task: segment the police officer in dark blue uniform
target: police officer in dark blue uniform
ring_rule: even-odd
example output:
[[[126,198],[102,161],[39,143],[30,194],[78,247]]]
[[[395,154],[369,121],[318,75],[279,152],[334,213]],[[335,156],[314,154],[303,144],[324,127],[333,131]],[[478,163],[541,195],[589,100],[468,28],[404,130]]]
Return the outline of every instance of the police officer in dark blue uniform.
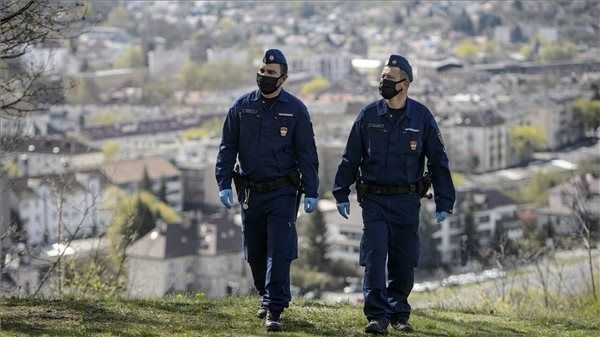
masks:
[[[348,198],[351,186],[355,181],[364,224],[360,250],[360,264],[365,267],[363,290],[364,296],[364,312],[369,322],[365,330],[370,333],[384,333],[390,323],[398,330],[409,332],[412,328],[408,322],[411,308],[407,300],[414,283],[414,270],[418,262],[419,246],[418,229],[420,198],[424,196],[432,183],[434,188],[436,208],[436,220],[441,223],[452,211],[455,199],[455,192],[450,172],[448,160],[437,124],[431,112],[422,104],[408,97],[409,86],[413,79],[411,66],[403,56],[391,55],[382,73],[379,88],[382,99],[368,105],[362,109],[352,127],[344,154],[336,175],[333,193],[341,215],[347,219],[350,212]],[[427,158],[427,173],[425,174],[425,158]],[[387,285],[386,280],[386,262],[387,266]]]
[[[287,63],[282,51],[270,48],[265,54],[257,74],[257,82],[259,89],[240,97],[229,110],[223,128],[222,139],[216,165],[216,174],[221,202],[229,209],[233,203],[231,183],[234,179],[239,201],[242,205],[243,232],[245,256],[251,268],[255,286],[261,298],[257,315],[261,319],[266,317],[265,325],[268,331],[281,330],[280,316],[291,300],[290,287],[290,264],[297,256],[297,234],[295,226],[301,190],[304,194],[304,210],[308,213],[313,212],[317,205],[318,177],[318,161],[312,125],[306,106],[298,99],[281,88],[287,77]],[[237,158],[240,166],[234,169]]]

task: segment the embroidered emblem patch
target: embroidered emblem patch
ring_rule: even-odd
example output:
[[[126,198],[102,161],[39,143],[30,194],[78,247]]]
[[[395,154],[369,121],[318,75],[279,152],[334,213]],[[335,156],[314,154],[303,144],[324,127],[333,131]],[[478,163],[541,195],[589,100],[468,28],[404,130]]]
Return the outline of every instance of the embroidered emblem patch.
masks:
[[[281,127],[280,130],[280,134],[283,138],[284,137],[286,136],[288,132],[288,128],[286,127]]]

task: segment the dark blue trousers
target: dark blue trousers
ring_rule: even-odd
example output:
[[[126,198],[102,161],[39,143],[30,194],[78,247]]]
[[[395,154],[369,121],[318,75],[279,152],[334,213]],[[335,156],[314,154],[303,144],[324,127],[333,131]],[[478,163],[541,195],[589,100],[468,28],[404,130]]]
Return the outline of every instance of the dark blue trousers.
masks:
[[[418,224],[419,220],[420,201],[418,196],[414,194],[403,194],[393,196],[369,195],[361,202],[364,227],[360,250],[360,264],[365,267],[365,273],[363,285],[364,303],[364,313],[369,320],[386,318],[392,320],[408,320],[411,310],[407,299],[413,287],[414,281],[414,268],[418,265],[419,251]]]
[[[297,212],[297,190],[292,187],[284,187],[275,191],[264,193],[251,192],[248,210],[242,210],[243,238],[245,256],[251,268],[255,287],[262,298],[263,305],[273,312],[280,312],[287,308],[291,299],[290,286],[290,266],[292,261],[297,258],[298,250],[298,242],[295,224]]]

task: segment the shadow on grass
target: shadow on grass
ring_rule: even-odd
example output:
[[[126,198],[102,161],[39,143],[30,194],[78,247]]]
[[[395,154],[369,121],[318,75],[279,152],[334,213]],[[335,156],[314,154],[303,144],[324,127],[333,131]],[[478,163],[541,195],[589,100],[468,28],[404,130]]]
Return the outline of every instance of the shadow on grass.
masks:
[[[51,300],[25,299],[8,299],[0,303],[5,307],[1,316],[2,322],[2,331],[25,334],[31,336],[38,335],[61,336],[89,336],[90,332],[99,333],[115,332],[120,336],[139,336],[139,333],[131,334],[125,330],[135,324],[147,327],[151,331],[165,323],[153,319],[140,317],[139,315],[130,312],[122,313],[106,308],[105,304],[91,303],[86,301],[70,300],[55,301]],[[153,337],[156,334],[145,334]]]
[[[419,312],[415,314],[437,325],[435,328],[428,329],[427,331],[418,329],[418,332],[425,336],[445,336],[429,330],[450,330],[461,331],[461,334],[468,333],[471,335],[485,337],[516,336],[526,336],[531,334],[513,328],[507,327],[501,324],[495,322],[476,320],[473,321],[457,320],[449,318],[432,315],[426,312]]]

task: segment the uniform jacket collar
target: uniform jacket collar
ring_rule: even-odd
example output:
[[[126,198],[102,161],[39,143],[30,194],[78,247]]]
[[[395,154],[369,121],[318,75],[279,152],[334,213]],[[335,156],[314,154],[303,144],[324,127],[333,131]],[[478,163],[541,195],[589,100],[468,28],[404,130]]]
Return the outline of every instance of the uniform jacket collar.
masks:
[[[414,101],[410,98],[407,98],[406,103],[406,117],[411,120],[414,115],[415,111]],[[377,112],[378,116],[381,116],[386,114],[389,112],[389,108],[384,99],[382,99],[378,102],[377,107]]]
[[[278,101],[285,102],[289,102],[289,98],[290,94],[286,91],[283,88],[277,98]],[[262,93],[261,95],[259,88],[252,93],[252,97],[250,98],[254,101],[258,101],[261,97],[262,99]]]

